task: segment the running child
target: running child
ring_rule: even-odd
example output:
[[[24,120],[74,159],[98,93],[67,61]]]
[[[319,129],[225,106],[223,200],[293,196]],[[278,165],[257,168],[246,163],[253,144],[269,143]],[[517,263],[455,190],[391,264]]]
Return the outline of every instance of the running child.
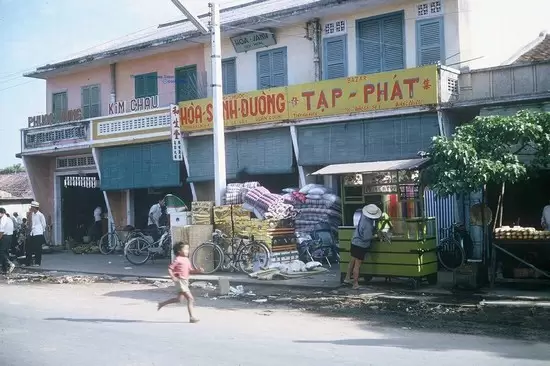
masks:
[[[181,242],[177,242],[173,249],[176,256],[175,260],[169,265],[168,270],[170,276],[174,282],[178,295],[177,297],[169,299],[163,302],[158,303],[158,310],[165,306],[170,304],[181,303],[185,298],[187,301],[187,306],[190,319],[190,323],[196,323],[200,320],[193,315],[194,307],[194,299],[189,288],[189,280],[190,274],[203,273],[203,269],[194,269],[189,259],[189,245]]]

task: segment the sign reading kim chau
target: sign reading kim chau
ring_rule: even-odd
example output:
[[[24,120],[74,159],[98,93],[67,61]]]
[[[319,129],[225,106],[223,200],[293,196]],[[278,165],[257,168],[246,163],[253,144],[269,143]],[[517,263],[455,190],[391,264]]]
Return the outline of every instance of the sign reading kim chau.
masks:
[[[274,88],[246,93],[239,93],[224,96],[224,119],[226,127],[278,122],[365,112],[431,105],[438,104],[438,88],[437,65],[423,67],[375,74],[354,76],[286,87]],[[179,102],[180,112],[181,130],[187,132],[211,129],[213,118],[211,98]]]
[[[176,105],[170,105],[171,131],[172,150],[173,160],[176,161],[183,161],[183,138],[181,133],[180,108]]]

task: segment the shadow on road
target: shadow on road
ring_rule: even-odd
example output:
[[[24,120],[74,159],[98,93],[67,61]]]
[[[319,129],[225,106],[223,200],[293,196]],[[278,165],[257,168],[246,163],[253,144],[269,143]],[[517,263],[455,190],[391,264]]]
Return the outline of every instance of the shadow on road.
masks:
[[[176,324],[187,323],[189,322],[165,321],[151,321],[132,319],[107,319],[99,318],[95,319],[77,318],[67,318],[61,317],[63,318],[46,318],[43,320],[54,321],[64,321],[73,322],[96,323],[155,323],[159,324],[163,323],[170,324]]]
[[[433,340],[424,338],[405,336],[397,338],[381,339],[343,339],[327,341],[307,340],[295,340],[294,343],[309,344],[329,344],[342,346],[373,347],[382,347],[410,349],[412,350],[419,349],[437,352],[445,352],[458,350],[491,353],[501,357],[522,360],[540,360],[547,361],[550,357],[550,350],[548,346],[544,344],[535,342],[524,342],[518,345],[518,342],[506,341],[495,342],[488,337],[480,337],[476,339],[468,338],[456,338],[455,342],[448,344],[442,344],[437,342],[437,335],[433,334]],[[532,347],[529,351],[519,346],[525,346],[526,343]]]

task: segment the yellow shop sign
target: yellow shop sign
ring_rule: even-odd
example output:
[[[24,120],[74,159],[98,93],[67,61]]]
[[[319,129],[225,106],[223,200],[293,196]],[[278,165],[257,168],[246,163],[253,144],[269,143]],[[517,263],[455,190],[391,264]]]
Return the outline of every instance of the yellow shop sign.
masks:
[[[227,127],[312,118],[382,110],[438,104],[437,65],[423,67],[373,74],[348,77],[286,87],[268,89],[246,93],[240,93],[224,96],[224,120]],[[180,102],[181,130],[187,132],[212,129],[212,103],[210,98],[191,101]]]

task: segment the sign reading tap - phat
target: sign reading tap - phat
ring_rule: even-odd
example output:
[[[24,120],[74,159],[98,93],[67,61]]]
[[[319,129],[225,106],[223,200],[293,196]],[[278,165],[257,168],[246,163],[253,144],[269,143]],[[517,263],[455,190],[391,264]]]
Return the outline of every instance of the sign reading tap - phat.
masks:
[[[224,122],[227,127],[286,121],[390,109],[438,104],[438,73],[436,65],[423,67],[373,74],[348,77],[286,87],[273,88],[245,93],[239,93],[224,96]],[[213,110],[211,97],[198,100],[179,102],[180,111],[181,131],[188,132],[212,129]]]

